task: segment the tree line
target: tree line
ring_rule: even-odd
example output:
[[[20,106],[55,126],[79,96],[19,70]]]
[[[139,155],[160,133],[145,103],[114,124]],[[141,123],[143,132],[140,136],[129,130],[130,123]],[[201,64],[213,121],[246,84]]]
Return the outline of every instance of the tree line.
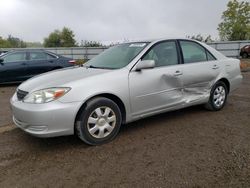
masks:
[[[227,9],[223,12],[221,18],[223,20],[219,24],[217,29],[219,33],[220,40],[225,41],[246,40],[250,40],[250,3],[246,1],[230,0],[227,5]],[[74,32],[70,28],[64,27],[60,30],[56,30],[50,33],[49,36],[44,39],[43,43],[37,42],[25,42],[21,39],[14,37],[10,35],[5,39],[0,36],[0,48],[15,48],[36,47],[75,47],[79,46],[88,47],[99,47],[104,46],[100,42],[96,41],[92,41],[82,40],[79,45],[76,41]],[[186,37],[193,39],[205,42],[212,42],[215,40],[209,35],[205,37],[201,34],[190,36]]]
[[[3,48],[23,48],[27,47],[27,44],[22,40],[16,37],[14,37],[10,35],[5,39],[0,36],[0,47]]]
[[[64,26],[62,30],[58,30],[58,29],[50,33],[49,36],[44,39],[43,43],[37,42],[25,42],[19,38],[18,37],[14,37],[10,35],[5,39],[0,36],[0,48],[17,48],[36,47],[101,47],[104,45],[97,41],[94,41],[82,40],[80,44],[76,43],[74,32],[69,28],[65,27]]]

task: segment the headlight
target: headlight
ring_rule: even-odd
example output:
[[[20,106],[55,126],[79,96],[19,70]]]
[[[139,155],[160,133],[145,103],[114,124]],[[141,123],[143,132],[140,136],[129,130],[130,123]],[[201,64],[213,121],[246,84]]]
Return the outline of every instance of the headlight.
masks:
[[[62,87],[64,88],[50,88],[36,91],[30,94],[29,94],[24,98],[23,102],[30,103],[40,104],[50,102],[55,100],[61,97],[67,93],[71,88],[66,88]]]

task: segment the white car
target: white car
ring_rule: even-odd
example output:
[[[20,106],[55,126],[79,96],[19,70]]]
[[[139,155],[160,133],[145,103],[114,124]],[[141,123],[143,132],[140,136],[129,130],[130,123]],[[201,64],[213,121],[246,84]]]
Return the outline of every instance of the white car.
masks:
[[[105,143],[113,139],[119,131],[121,125],[143,118],[157,114],[190,106],[203,104],[210,110],[216,111],[222,109],[226,102],[228,94],[239,86],[242,79],[239,60],[228,58],[205,44],[193,40],[179,39],[164,39],[166,40],[146,41],[121,44],[108,49],[88,62],[84,66],[68,68],[54,71],[32,78],[20,85],[11,100],[14,123],[26,132],[39,137],[50,137],[76,134],[87,144],[96,145]]]

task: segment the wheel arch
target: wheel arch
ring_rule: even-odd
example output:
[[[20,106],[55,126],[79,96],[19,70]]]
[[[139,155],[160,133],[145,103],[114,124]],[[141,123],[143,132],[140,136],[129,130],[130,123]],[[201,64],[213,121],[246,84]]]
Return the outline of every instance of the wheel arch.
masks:
[[[230,83],[227,78],[222,78],[220,79],[216,82],[223,81],[221,82],[225,83],[226,87],[227,85],[228,92],[229,94],[230,90]]]
[[[125,124],[126,122],[126,109],[124,104],[122,100],[117,96],[113,94],[107,93],[101,93],[103,94],[98,94],[94,96],[91,97],[84,102],[79,109],[75,118],[75,124],[77,120],[78,119],[81,112],[86,106],[87,103],[93,99],[99,97],[104,97],[109,99],[116,103],[121,111],[122,119],[122,123]]]

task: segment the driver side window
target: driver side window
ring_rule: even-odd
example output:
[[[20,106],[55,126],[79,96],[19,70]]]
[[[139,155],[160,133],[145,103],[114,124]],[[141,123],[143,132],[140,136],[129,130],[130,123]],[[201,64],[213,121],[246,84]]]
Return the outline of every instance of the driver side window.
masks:
[[[25,61],[26,59],[26,53],[24,52],[14,52],[16,53],[12,53],[8,55],[7,55],[2,59],[4,59],[4,63],[15,62],[21,61]]]
[[[166,41],[168,42],[164,42],[157,44],[149,51],[147,53],[142,59],[143,60],[154,60],[156,64],[156,67],[174,65],[178,64],[178,56],[177,52],[176,43],[173,41]]]

